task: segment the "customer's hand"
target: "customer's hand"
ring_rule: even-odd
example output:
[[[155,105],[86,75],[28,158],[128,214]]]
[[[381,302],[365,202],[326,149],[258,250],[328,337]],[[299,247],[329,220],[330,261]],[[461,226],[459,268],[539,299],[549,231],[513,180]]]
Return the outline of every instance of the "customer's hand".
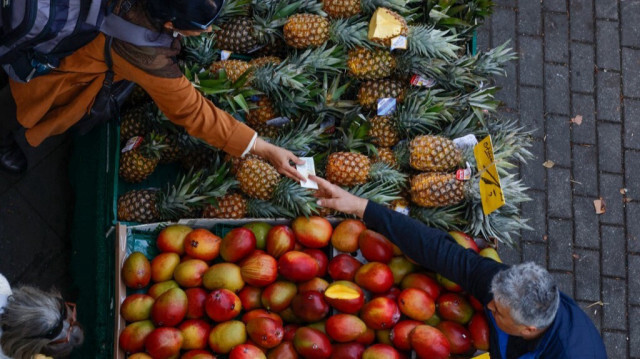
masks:
[[[368,201],[367,199],[358,197],[331,183],[322,178],[311,175],[310,179],[316,182],[319,188],[315,195],[318,199],[317,204],[322,207],[330,208],[348,214],[353,214],[361,218],[363,217]]]
[[[284,175],[296,181],[304,181],[307,179],[295,169],[290,163],[290,161],[301,165],[305,163],[304,161],[295,156],[292,152],[269,143],[258,137],[256,141],[254,149],[252,153],[264,158],[272,164],[280,174]]]

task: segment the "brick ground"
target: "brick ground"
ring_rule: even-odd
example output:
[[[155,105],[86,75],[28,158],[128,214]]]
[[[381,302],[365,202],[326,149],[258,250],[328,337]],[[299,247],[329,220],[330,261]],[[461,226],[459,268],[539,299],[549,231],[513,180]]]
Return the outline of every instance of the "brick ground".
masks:
[[[530,0],[508,1],[499,1],[494,16],[478,30],[479,49],[493,48],[509,38],[520,57],[508,70],[508,77],[496,80],[503,89],[498,97],[505,103],[502,112],[510,117],[517,116],[523,126],[534,127],[534,159],[521,167],[521,174],[531,190],[533,201],[523,205],[523,215],[531,219],[533,230],[522,233],[519,250],[500,249],[505,262],[533,261],[545,266],[553,273],[561,288],[576,299],[601,331],[610,358],[640,358],[640,225],[640,182],[636,181],[640,173],[640,60],[640,0]],[[606,214],[596,216],[592,200],[603,197],[607,205]],[[571,124],[570,119],[578,115],[584,116],[581,125]],[[552,160],[556,166],[547,170],[541,163]],[[620,193],[626,187],[626,196]]]

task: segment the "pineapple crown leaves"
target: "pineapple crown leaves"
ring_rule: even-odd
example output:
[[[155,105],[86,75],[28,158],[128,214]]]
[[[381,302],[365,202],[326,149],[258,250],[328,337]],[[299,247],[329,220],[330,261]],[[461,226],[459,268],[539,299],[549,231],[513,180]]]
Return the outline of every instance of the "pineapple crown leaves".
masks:
[[[320,145],[324,140],[323,136],[324,130],[319,122],[310,122],[306,119],[301,119],[283,130],[278,137],[270,141],[274,145],[287,149],[298,156],[305,156],[317,149],[317,145]]]
[[[483,52],[476,55],[475,67],[472,71],[477,75],[487,77],[494,75],[506,76],[506,71],[504,68],[504,64],[510,61],[517,59],[517,54],[510,48],[506,48],[508,47],[510,40],[501,45],[486,52]]]
[[[438,30],[433,27],[424,25],[409,26],[408,40],[409,38],[409,49],[406,51],[413,55],[448,60],[456,58],[456,51],[460,50],[459,46],[454,43],[459,42],[458,36],[450,34],[446,31]]]
[[[215,49],[215,35],[205,33],[199,36],[184,37],[182,40],[182,55],[186,63],[185,65],[190,68],[196,67],[197,68],[205,68],[214,62],[219,53],[219,51]]]
[[[221,8],[216,20],[216,24],[222,24],[236,17],[249,15],[250,7],[253,0],[225,0]]]
[[[340,132],[340,136],[335,136],[335,140],[330,143],[330,152],[343,151],[355,152],[370,155],[376,155],[377,151],[375,147],[371,142],[371,138],[368,134],[371,126],[361,113],[352,118],[344,120],[340,126],[336,127],[336,131]]]
[[[323,75],[322,89],[318,89],[317,101],[314,112],[321,116],[328,115],[340,118],[344,118],[354,114],[359,110],[359,107],[355,101],[349,100],[343,100],[342,98],[351,85],[350,81],[343,83],[341,81],[341,76],[338,74],[329,81],[329,74],[325,73]]]
[[[412,20],[416,13],[417,9],[412,9],[412,5],[422,2],[418,0],[361,0],[361,8],[362,12],[369,15],[373,13],[378,7],[382,7],[390,9],[404,17],[408,17],[407,21],[408,20]]]
[[[369,172],[369,177],[370,181],[377,182],[382,182],[394,186],[399,189],[406,188],[408,176],[406,174],[399,171],[388,164],[383,162],[376,162],[371,165]]]
[[[299,52],[294,53],[291,58],[291,64],[300,68],[315,72],[339,73],[346,68],[346,59],[344,47],[340,45],[336,45],[329,47],[325,44],[314,49],[308,49],[301,53]]]
[[[223,162],[219,155],[206,176],[200,184],[200,188],[198,192],[203,196],[205,196],[211,199],[216,199],[225,195],[233,189],[234,189],[238,186],[238,182],[234,177],[230,175],[230,169],[229,164]]]
[[[393,201],[401,198],[399,195],[401,190],[396,186],[387,182],[370,182],[350,188],[343,188],[354,195],[383,205],[387,205]]]
[[[160,159],[162,150],[168,147],[165,143],[166,136],[162,134],[155,132],[150,132],[144,139],[138,150],[143,156],[149,158]]]
[[[360,16],[341,19],[337,19],[331,22],[330,27],[330,38],[334,43],[342,45],[349,50],[353,49],[357,47],[362,47],[368,49],[372,49],[381,46],[368,40],[368,21],[364,18]]]
[[[451,230],[460,230],[466,223],[464,216],[466,206],[464,203],[452,206],[435,208],[430,208],[415,206],[410,206],[410,216],[419,220],[431,227],[437,228],[448,231]]]
[[[290,217],[294,217],[292,213],[271,201],[267,201],[258,199],[247,199],[247,212],[248,216],[255,218],[269,218]]]
[[[166,191],[158,191],[158,211],[162,220],[171,220],[180,218],[189,213],[192,209],[200,207],[207,196],[203,196],[199,194],[201,187],[200,182],[203,175],[203,171],[195,172],[190,171],[189,173],[179,176],[177,180],[174,184],[168,184]]]
[[[397,143],[393,148],[394,155],[398,164],[405,170],[409,170],[410,168],[409,164],[410,164],[410,140],[403,140]]]
[[[405,100],[398,108],[398,110],[394,115],[394,123],[397,130],[405,137],[412,137],[417,135],[437,132],[441,131],[439,123],[444,117],[442,114],[446,112],[447,108],[444,104],[444,100],[435,96],[440,91],[422,90],[413,90],[406,95]]]
[[[283,178],[279,183],[275,190],[272,198],[272,202],[285,210],[284,214],[290,217],[303,216],[308,217],[314,213],[317,213],[318,206],[311,190],[302,187],[299,183],[287,178]]]
[[[448,67],[449,63],[445,60],[434,58],[429,58],[418,56],[408,52],[406,52],[396,57],[397,65],[396,69],[400,74],[409,75],[417,74],[426,78],[431,78],[437,81],[440,86],[447,88],[449,80],[448,75]]]

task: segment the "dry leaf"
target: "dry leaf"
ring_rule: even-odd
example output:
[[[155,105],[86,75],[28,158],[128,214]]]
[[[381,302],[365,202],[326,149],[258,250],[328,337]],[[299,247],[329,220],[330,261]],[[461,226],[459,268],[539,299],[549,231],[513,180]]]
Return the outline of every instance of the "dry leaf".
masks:
[[[544,242],[548,241],[548,235],[543,235],[543,241],[546,241]]]
[[[604,214],[606,211],[606,207],[604,199],[601,197],[598,199],[594,200],[594,205],[596,214]]]
[[[603,305],[607,304],[601,301],[596,301],[598,302],[595,302],[587,306],[587,308],[590,308],[597,305],[601,306],[605,306]]]
[[[572,258],[579,259],[580,259],[580,256],[578,254],[574,253],[572,256],[574,257]]]
[[[548,160],[543,163],[543,166],[550,169],[550,168],[554,167],[555,163],[553,161],[549,160]]]
[[[620,190],[620,194],[624,195],[629,191],[625,188],[621,188]]]
[[[581,125],[581,124],[583,120],[583,116],[581,115],[577,115],[571,119],[571,122],[577,125]]]

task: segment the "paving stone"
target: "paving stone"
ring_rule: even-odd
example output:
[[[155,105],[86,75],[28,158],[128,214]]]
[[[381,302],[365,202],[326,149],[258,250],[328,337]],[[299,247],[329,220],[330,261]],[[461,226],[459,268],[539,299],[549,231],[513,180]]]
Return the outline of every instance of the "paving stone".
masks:
[[[16,187],[21,194],[32,206],[35,210],[55,232],[58,236],[63,237],[69,232],[71,220],[71,196],[72,190],[69,182],[68,173],[68,162],[70,147],[67,145],[59,147],[49,156],[38,165],[29,171]]]
[[[572,108],[573,108],[571,116],[572,118],[580,114],[583,118],[582,124],[578,125],[572,124],[572,138],[574,142],[585,144],[596,144],[596,124],[595,120],[596,116],[595,111],[595,105],[594,96],[590,95],[576,94],[572,94]]]
[[[640,101],[636,100],[626,99],[624,101],[625,117],[624,142],[624,146],[627,148],[640,149]]]
[[[571,221],[566,220],[550,219],[549,222],[549,234],[548,238],[549,248],[549,269],[564,270],[569,271],[573,270],[573,255],[572,246],[573,230]]]
[[[594,49],[593,45],[578,43],[571,43],[571,87],[572,91],[577,91],[591,93],[593,92],[594,85],[594,70],[595,66],[594,55]]]
[[[624,0],[625,1],[621,1],[622,33],[622,44],[625,46],[629,46],[640,47],[640,2]]]
[[[548,198],[548,215],[553,217],[568,218],[572,218],[571,207],[571,201],[570,170],[561,168],[555,167],[547,170]]]
[[[528,0],[518,0],[518,9],[519,13],[518,20],[518,30],[522,33],[532,35],[540,35],[542,27],[541,6],[541,2]]]
[[[570,25],[571,39],[590,42],[593,42],[594,23],[593,22],[593,7],[592,0],[570,0]]]
[[[617,224],[621,225],[624,224],[624,206],[623,197],[620,191],[623,187],[623,179],[622,175],[608,174],[600,174],[600,196],[604,198],[606,205],[606,213],[600,215],[600,223]]]
[[[627,333],[611,332],[604,332],[602,336],[603,336],[603,341],[609,358],[623,358],[627,357]]]
[[[640,357],[640,307],[630,307],[629,314],[629,321],[630,325],[629,336],[629,345],[630,351],[629,355],[632,357]]]
[[[592,321],[597,330],[601,332],[602,313],[601,306],[592,304],[595,302],[585,302],[579,301],[577,302],[580,307],[587,315]]]
[[[603,301],[605,304],[603,308],[603,329],[611,329],[626,330],[626,281],[620,279],[604,278],[602,279],[603,291]]]
[[[546,121],[546,159],[553,161],[556,165],[570,167],[571,165],[571,126],[569,117],[548,115]]]
[[[599,71],[597,75],[597,118],[603,120],[607,120],[619,122],[620,120],[621,105],[620,94],[620,74],[612,72]]]
[[[478,51],[484,51],[491,48],[491,35],[488,27],[487,26],[483,26],[477,29],[477,43],[476,43]]]
[[[539,191],[529,191],[528,194],[533,200],[522,203],[522,217],[529,219],[528,224],[534,229],[532,230],[522,232],[522,239],[526,241],[533,241],[542,243],[545,235],[547,235],[546,221],[545,215],[546,193]]]
[[[0,253],[11,253],[11,255],[5,255],[0,263],[0,273],[6,276],[9,281],[13,283],[35,258],[44,258],[53,253],[59,253],[63,245],[60,239],[36,213],[33,207],[28,204],[27,200],[20,195],[17,190],[11,189],[0,197],[0,235]]]
[[[568,39],[568,18],[566,14],[544,13],[544,30],[545,52],[545,60],[548,61],[562,63],[568,63],[569,56]]]
[[[604,171],[618,173],[622,173],[622,129],[620,124],[614,124],[601,122],[597,124],[598,138],[598,146],[599,168],[600,171]]]
[[[534,156],[532,159],[528,160],[526,164],[522,164],[520,170],[520,174],[524,184],[530,188],[540,190],[546,190],[546,174],[542,165],[545,160],[544,147],[544,142],[540,139],[534,138],[532,142],[532,146],[529,150]]]
[[[521,36],[519,38],[519,55],[520,83],[523,84],[537,86],[543,86],[543,45],[541,37]],[[526,97],[522,96],[523,100]]]
[[[494,47],[498,46],[508,41],[512,43],[516,37],[516,18],[514,10],[497,7],[491,17],[492,35],[492,43]]]
[[[626,265],[624,260],[626,248],[626,239],[623,227],[603,226],[601,228],[602,242],[602,271],[603,275],[607,275],[619,277],[626,277]]]
[[[500,101],[504,103],[508,108],[516,110],[518,109],[518,97],[517,92],[518,88],[517,81],[517,69],[516,62],[512,61],[503,66],[506,72],[506,76],[500,76],[495,79],[495,83],[497,87],[502,89],[496,94],[495,98]]]
[[[576,249],[575,253],[578,258],[574,258],[576,289],[576,295],[575,299],[595,302],[600,300],[600,253],[597,251]]]
[[[574,282],[572,273],[566,272],[550,272],[560,291],[561,291],[573,298],[574,286]]]
[[[620,58],[619,35],[619,23],[603,20],[598,20],[596,24],[597,29],[596,34],[597,56],[597,64],[599,68],[620,70]]]
[[[627,196],[633,199],[640,199],[640,181],[638,180],[640,177],[640,152],[632,150],[625,151],[625,173],[626,187],[628,191]]]
[[[618,0],[596,0],[595,3],[596,17],[599,18],[618,19],[618,10],[617,6]]]
[[[623,48],[622,52],[623,72],[622,76],[623,82],[623,92],[624,96],[633,97],[640,97],[640,81],[637,80],[640,79],[640,50],[627,48]]]
[[[573,147],[573,162],[572,166],[573,170],[573,180],[572,185],[574,194],[586,196],[597,197],[598,189],[597,148],[591,145],[579,145],[575,144]]]
[[[569,115],[569,82],[569,74],[567,66],[545,64],[545,107],[547,113]]]
[[[528,243],[524,242],[522,246],[522,262],[534,262],[539,265],[546,268],[548,266],[547,255],[547,247],[546,243]]]
[[[640,305],[640,281],[636,279],[640,278],[640,255],[628,255],[628,268],[629,304],[634,305]]]
[[[520,125],[525,127],[528,131],[532,131],[533,137],[542,138],[544,135],[544,103],[543,90],[539,88],[522,86],[520,88]]]
[[[584,197],[574,196],[573,200],[575,232],[575,243],[577,246],[591,248],[599,250],[600,246],[598,215],[595,214],[593,202],[594,197]]]
[[[565,12],[567,11],[566,6],[566,2],[562,0],[543,0],[544,8],[545,10],[550,11]]]
[[[640,221],[634,219],[640,218],[640,202],[632,202],[626,204],[627,224],[627,251],[632,252],[640,253]],[[637,299],[640,300],[640,295]],[[634,278],[631,275],[630,278]]]
[[[519,247],[517,248],[512,248],[505,245],[499,246],[498,252],[499,256],[503,263],[511,265],[517,264],[521,263],[521,249],[522,247],[521,243],[521,239],[518,237],[515,241]]]

